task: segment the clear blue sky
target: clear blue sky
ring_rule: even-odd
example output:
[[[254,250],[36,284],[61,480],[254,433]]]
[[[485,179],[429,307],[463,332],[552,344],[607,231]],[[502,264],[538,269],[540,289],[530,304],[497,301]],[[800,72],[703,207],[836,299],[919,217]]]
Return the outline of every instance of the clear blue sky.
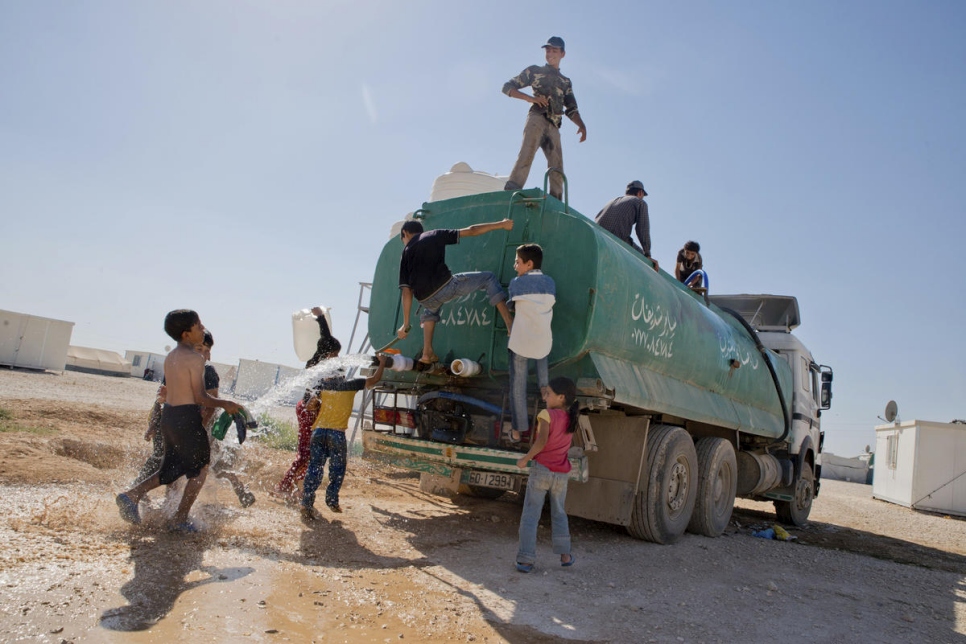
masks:
[[[890,397],[898,400],[901,417],[943,421],[966,417],[966,302],[958,265],[966,227],[962,186],[966,178],[966,4],[959,2],[617,2],[222,1],[198,2],[5,2],[0,5],[0,308],[74,321],[73,344],[161,352],[169,342],[160,325],[172,308],[195,307],[216,336],[215,359],[227,363],[243,357],[294,365],[290,313],[317,303],[332,305],[336,335],[349,339],[360,281],[368,281],[391,224],[427,200],[433,179],[459,160],[490,173],[507,174],[517,153],[527,106],[500,93],[502,84],[529,64],[542,62],[541,44],[555,34],[568,42],[561,70],[572,78],[589,139],[580,145],[569,121],[562,130],[572,206],[591,217],[633,178],[648,188],[655,257],[667,268],[688,238],[700,241],[714,292],[793,294],[799,298],[803,321],[799,334],[819,361],[836,369],[834,407],[824,416],[828,450],[850,456],[874,441],[873,427]]]

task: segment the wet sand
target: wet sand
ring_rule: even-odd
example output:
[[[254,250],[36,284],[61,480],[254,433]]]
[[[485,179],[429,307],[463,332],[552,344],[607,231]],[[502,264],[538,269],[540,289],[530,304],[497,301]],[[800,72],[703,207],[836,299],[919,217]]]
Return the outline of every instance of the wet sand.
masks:
[[[334,516],[320,503],[323,520],[306,526],[295,510],[265,494],[290,464],[293,455],[248,442],[242,448],[243,473],[259,500],[243,510],[226,482],[210,480],[191,514],[204,531],[188,536],[167,533],[161,491],[142,506],[145,525],[133,528],[119,519],[113,494],[128,485],[150,448],[140,437],[155,384],[80,374],[55,375],[3,370],[0,374],[0,405],[23,430],[0,433],[0,640],[44,642],[165,642],[183,638],[201,642],[400,642],[709,642],[966,641],[966,521],[918,513],[870,499],[870,487],[827,481],[807,529],[796,531],[797,544],[753,539],[749,531],[774,520],[766,505],[743,502],[725,536],[715,540],[687,535],[671,547],[634,541],[621,528],[575,519],[571,522],[577,566],[561,569],[549,549],[549,521],[541,523],[537,569],[523,576],[512,568],[520,507],[516,494],[493,501],[461,497],[450,499],[424,494],[412,474],[352,457],[343,491],[344,514]]]

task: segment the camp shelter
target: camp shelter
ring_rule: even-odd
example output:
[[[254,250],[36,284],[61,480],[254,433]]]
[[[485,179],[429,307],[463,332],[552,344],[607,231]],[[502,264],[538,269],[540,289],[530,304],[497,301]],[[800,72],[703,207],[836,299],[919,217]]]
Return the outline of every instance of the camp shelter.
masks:
[[[141,351],[125,350],[124,359],[131,363],[131,370],[130,375],[139,378],[144,378],[145,372],[150,369],[153,375],[148,379],[160,382],[163,377],[164,371],[163,366],[166,356],[163,354],[154,353],[146,351]]]
[[[67,360],[68,349],[74,323],[66,321],[3,310],[0,310],[0,365],[44,370],[63,371]]]
[[[870,471],[868,455],[864,457],[842,457],[829,452],[823,452],[821,456],[822,462],[822,478],[864,484],[871,483],[869,476]]]
[[[131,363],[123,358],[116,352],[102,349],[74,346],[70,346],[67,353],[67,359],[66,370],[121,377],[131,377]]]
[[[873,480],[873,497],[916,509],[966,516],[966,423],[944,423],[913,420],[900,423],[876,426],[876,462]]]

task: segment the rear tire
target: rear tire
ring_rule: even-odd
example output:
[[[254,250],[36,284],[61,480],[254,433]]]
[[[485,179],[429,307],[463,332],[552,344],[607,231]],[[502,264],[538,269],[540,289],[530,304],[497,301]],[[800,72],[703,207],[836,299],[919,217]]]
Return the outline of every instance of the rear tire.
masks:
[[[774,501],[777,518],[783,523],[800,527],[806,525],[814,497],[814,472],[811,465],[806,462],[803,466],[800,478],[796,480],[794,487],[793,501]]]
[[[647,459],[644,473],[646,477],[634,501],[630,523],[627,527],[628,533],[637,538],[661,544],[672,543],[680,537],[687,527],[694,509],[698,476],[698,462],[693,441],[688,433],[682,428],[666,425],[654,425],[650,430],[646,445]]]
[[[688,531],[710,537],[720,536],[726,529],[733,511],[737,485],[737,462],[734,449],[730,442],[722,438],[706,437],[697,441],[696,448],[698,467],[698,481],[695,506],[688,527]]]

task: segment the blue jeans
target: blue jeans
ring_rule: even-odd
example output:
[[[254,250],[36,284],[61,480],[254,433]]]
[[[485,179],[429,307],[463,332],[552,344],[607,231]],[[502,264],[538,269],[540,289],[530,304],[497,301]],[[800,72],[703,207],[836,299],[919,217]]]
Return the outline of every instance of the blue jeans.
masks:
[[[545,498],[549,492],[552,527],[552,547],[555,554],[570,554],[571,548],[568,519],[564,508],[569,474],[553,472],[538,462],[532,460],[524,504],[519,527],[519,543],[516,561],[523,564],[535,564],[537,529]]]
[[[324,468],[327,458],[329,462],[329,483],[326,489],[325,499],[326,505],[333,507],[339,505],[339,492],[345,476],[346,471],[347,449],[345,431],[331,429],[317,428],[312,433],[310,445],[310,461],[303,486],[302,507],[314,507],[316,492],[321,483]]]
[[[522,432],[530,428],[527,407],[527,384],[530,360],[536,361],[538,387],[548,386],[548,356],[538,359],[530,359],[508,350],[509,356],[509,368],[512,429]]]
[[[451,279],[434,294],[424,300],[418,301],[422,308],[420,315],[420,322],[430,321],[439,322],[441,318],[439,312],[443,304],[452,300],[472,293],[478,290],[486,290],[490,304],[494,305],[506,300],[506,295],[494,273],[483,270],[483,272],[475,272],[459,273],[452,275]]]

